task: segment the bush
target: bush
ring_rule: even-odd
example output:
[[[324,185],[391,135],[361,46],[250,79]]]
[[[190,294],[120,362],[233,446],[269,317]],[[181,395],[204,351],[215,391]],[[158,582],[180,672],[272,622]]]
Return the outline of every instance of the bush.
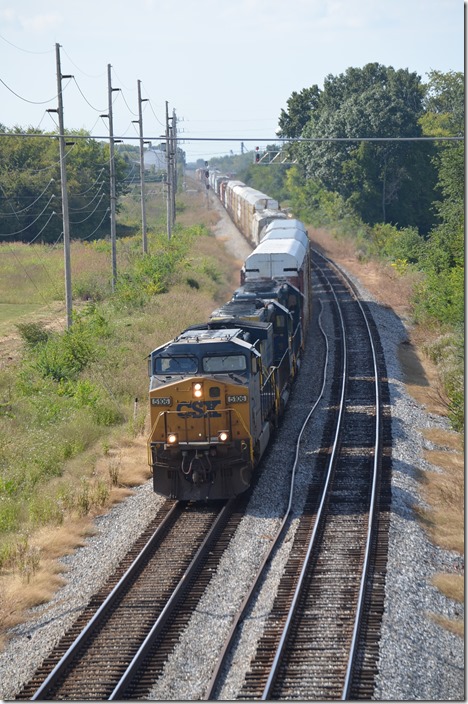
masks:
[[[16,326],[22,338],[29,346],[33,347],[38,344],[47,342],[49,338],[49,333],[41,323],[18,323]]]

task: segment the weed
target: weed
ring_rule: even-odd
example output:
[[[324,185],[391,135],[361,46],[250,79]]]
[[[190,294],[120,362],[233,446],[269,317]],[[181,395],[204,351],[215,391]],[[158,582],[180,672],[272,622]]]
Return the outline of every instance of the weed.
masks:
[[[119,479],[121,468],[121,455],[117,458],[113,458],[109,461],[108,468],[111,486],[119,486]]]
[[[42,323],[36,323],[30,322],[28,323],[18,323],[16,326],[22,338],[29,346],[33,347],[41,343],[46,343],[49,338],[49,334]]]

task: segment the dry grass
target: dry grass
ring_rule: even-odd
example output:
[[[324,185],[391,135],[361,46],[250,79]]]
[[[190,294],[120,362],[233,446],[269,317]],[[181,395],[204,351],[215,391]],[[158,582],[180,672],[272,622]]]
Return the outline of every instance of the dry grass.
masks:
[[[41,491],[54,495],[59,486],[73,497],[74,504],[65,510],[62,525],[42,528],[18,541],[23,551],[21,569],[18,559],[10,569],[4,569],[0,577],[0,627],[2,632],[31,616],[27,613],[29,608],[48,601],[65,580],[56,559],[84,545],[86,537],[93,533],[93,517],[109,510],[116,503],[123,500],[132,493],[132,488],[148,480],[151,476],[147,462],[145,418],[147,414],[147,371],[144,355],[132,354],[119,382],[128,395],[130,388],[140,400],[133,418],[129,418],[127,425],[110,431],[107,439],[100,438],[90,444],[89,449],[66,462],[62,477],[50,481]],[[200,274],[204,290],[197,290],[183,284],[173,287],[169,293],[158,296],[141,314],[135,313],[127,344],[149,351],[165,342],[190,324],[207,320],[217,302],[212,296],[225,301],[237,283],[238,269],[232,263],[232,259],[216,239],[203,238],[198,240],[194,258],[214,263],[219,278],[216,283],[209,278],[213,273]],[[95,273],[101,268],[108,268],[108,261],[102,253],[93,253],[91,248],[78,243],[75,254],[75,276],[86,270],[91,262]],[[199,207],[185,211],[177,221],[181,224],[213,224],[220,217],[197,201]],[[2,339],[11,362],[21,350],[15,334]],[[56,329],[64,324],[64,310],[57,316],[58,310],[48,317],[45,308],[41,313],[42,320]],[[115,371],[103,368],[99,373],[104,382],[107,373],[115,375]],[[119,396],[119,388],[113,383],[114,395]],[[78,256],[82,256],[86,263],[84,267]]]
[[[84,475],[93,486],[105,487],[106,493],[104,502],[92,506],[86,515],[68,515],[61,526],[44,528],[28,539],[27,548],[34,559],[40,554],[40,564],[31,561],[32,569],[19,573],[3,574],[0,581],[0,625],[5,629],[25,619],[28,607],[48,601],[64,580],[56,559],[80,547],[93,530],[93,516],[103,512],[132,493],[132,488],[147,480],[150,475],[147,463],[144,421],[139,431],[122,433],[122,428],[111,434],[103,447],[102,440],[78,457],[67,463],[66,475],[71,483],[76,485]],[[426,516],[422,517],[431,529],[434,540],[463,549],[463,471],[458,460],[452,464],[447,458],[454,458],[454,453],[447,450],[455,440],[451,437],[436,443],[441,446],[440,453],[428,460],[444,469],[443,475],[432,471],[423,477],[425,496],[434,509]],[[168,340],[190,324],[205,321],[214,308],[212,296],[182,285],[158,297],[152,307],[143,333],[144,347],[149,351]],[[387,305],[391,305],[399,315],[407,315],[410,308],[409,297],[412,282],[401,279],[392,269],[369,263],[361,265],[351,242],[334,240],[323,231],[313,231],[308,228],[313,240],[330,256],[360,277],[368,288]],[[215,257],[224,283],[218,294],[221,300],[226,300],[238,283],[238,267],[217,240],[200,242],[197,256]],[[219,214],[208,206],[204,193],[199,189],[197,193],[188,192],[179,197],[186,203],[187,209],[179,214],[176,221],[181,225],[204,224],[211,228],[218,222]],[[126,376],[121,382],[130,388],[137,387],[142,409],[146,403],[146,369],[139,358],[129,362]],[[432,388],[433,381],[425,359],[418,357],[418,371],[423,373],[413,387],[427,391]],[[55,327],[64,324],[64,311],[63,307],[48,315],[45,311],[43,321]],[[16,335],[0,341],[0,348],[14,358],[17,353]],[[436,585],[451,597],[453,585],[441,577]],[[100,255],[93,260],[98,270],[105,262]],[[194,182],[189,182],[188,189],[198,188]]]
[[[447,596],[460,604],[464,604],[464,576],[460,574],[442,573],[435,576],[433,580],[434,586]],[[464,621],[460,612],[460,618],[454,619],[450,619],[433,614],[433,619],[443,627],[464,638]]]
[[[463,554],[464,550],[464,463],[462,453],[444,450],[425,451],[425,458],[432,464],[443,469],[439,471],[425,471],[422,476],[422,492],[424,500],[431,506],[429,510],[419,510],[420,514],[425,520],[426,527],[432,540],[443,548]]]
[[[0,646],[4,645],[7,639],[6,631],[24,621],[27,610],[35,606],[46,603],[50,600],[55,592],[65,583],[65,579],[60,575],[61,569],[57,562],[44,559],[41,564],[41,568],[34,576],[34,580],[26,584],[20,575],[12,575],[2,579],[0,590],[0,622],[2,626],[0,634]]]

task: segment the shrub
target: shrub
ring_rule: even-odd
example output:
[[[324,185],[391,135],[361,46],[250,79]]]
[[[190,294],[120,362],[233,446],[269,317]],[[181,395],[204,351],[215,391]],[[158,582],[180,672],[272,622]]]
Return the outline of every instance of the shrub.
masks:
[[[16,326],[22,338],[29,346],[33,347],[38,344],[47,342],[49,338],[49,333],[41,323],[18,323]]]

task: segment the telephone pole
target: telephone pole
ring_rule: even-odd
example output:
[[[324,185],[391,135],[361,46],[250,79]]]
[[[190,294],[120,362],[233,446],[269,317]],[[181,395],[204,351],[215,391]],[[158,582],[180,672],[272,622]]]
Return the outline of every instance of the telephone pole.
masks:
[[[141,194],[142,227],[142,233],[143,253],[146,254],[148,250],[147,241],[146,211],[145,196],[144,153],[143,127],[142,112],[142,102],[145,102],[149,99],[141,99],[141,81],[137,80],[138,92],[138,104],[139,120],[133,122],[138,122],[139,126],[140,146],[140,172]]]
[[[69,215],[67,185],[66,160],[62,91],[62,79],[67,78],[72,78],[72,76],[61,75],[60,45],[56,42],[56,61],[57,83],[58,105],[59,134],[60,165],[61,177],[62,210],[63,218],[64,252],[65,286],[65,296],[67,316],[67,328],[70,328],[72,324],[72,300],[71,277],[70,240]]]
[[[116,230],[116,185],[115,162],[115,155],[114,144],[115,144],[113,128],[113,117],[112,92],[120,90],[117,88],[112,88],[111,73],[111,65],[108,63],[108,116],[109,124],[110,168],[110,216],[111,238],[112,266],[112,290],[115,291],[117,276]],[[103,114],[101,117],[105,117]]]
[[[168,101],[166,101],[166,157],[167,177],[166,181],[167,185],[167,233],[169,241],[171,238],[173,219],[172,212],[172,183],[171,160],[171,145],[169,120]]]
[[[172,218],[173,224],[175,224],[176,218],[176,204],[177,182],[177,135],[176,114],[173,108],[172,121],[172,147],[171,151],[172,171]]]

